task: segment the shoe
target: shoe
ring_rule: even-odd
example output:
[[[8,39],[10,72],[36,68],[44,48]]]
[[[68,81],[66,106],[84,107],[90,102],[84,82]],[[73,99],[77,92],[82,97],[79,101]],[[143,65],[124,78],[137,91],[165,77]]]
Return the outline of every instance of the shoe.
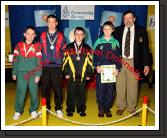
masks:
[[[87,116],[86,115],[86,113],[85,112],[81,112],[79,113],[81,117]]]
[[[98,117],[104,117],[104,111],[102,111],[100,110],[98,114]]]
[[[61,110],[57,110],[56,113],[58,117],[58,118],[62,118],[63,116],[63,112]]]
[[[122,110],[118,109],[116,113],[118,115],[122,115],[124,111],[125,110]]]
[[[38,115],[36,111],[32,111],[34,112],[31,112],[31,117],[33,118],[37,118]]]
[[[106,117],[112,117],[112,116],[111,112],[106,112]]]
[[[19,112],[15,112],[14,116],[13,117],[14,120],[18,120],[19,119],[21,114]]]
[[[73,112],[67,112],[67,116],[72,117],[73,116]]]

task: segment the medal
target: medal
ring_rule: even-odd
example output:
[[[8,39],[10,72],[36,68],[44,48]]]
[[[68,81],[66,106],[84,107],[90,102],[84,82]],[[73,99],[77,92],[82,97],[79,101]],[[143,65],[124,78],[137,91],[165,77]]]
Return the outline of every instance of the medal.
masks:
[[[76,59],[77,60],[79,61],[80,60],[80,56],[77,56]]]
[[[81,50],[80,51],[78,47],[77,49],[77,45],[74,41],[74,44],[77,56],[76,59],[77,60],[79,61],[80,59],[79,53],[81,53]],[[81,46],[80,50],[82,47],[82,44]]]
[[[52,46],[51,44],[50,49],[53,50],[54,48],[53,44]]]
[[[51,40],[48,33],[47,32],[47,36],[50,44],[51,44],[50,49],[53,50],[54,48],[54,44],[57,38],[57,34],[55,37],[53,41],[51,41]]]

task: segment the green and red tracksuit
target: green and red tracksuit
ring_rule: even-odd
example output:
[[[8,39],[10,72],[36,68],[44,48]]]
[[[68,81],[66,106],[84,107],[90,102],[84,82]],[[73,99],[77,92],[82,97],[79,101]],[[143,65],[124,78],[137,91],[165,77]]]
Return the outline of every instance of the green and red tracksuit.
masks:
[[[16,75],[17,79],[16,97],[15,102],[15,111],[21,113],[23,113],[24,103],[26,95],[27,87],[27,86],[29,87],[30,95],[30,105],[29,112],[36,111],[38,107],[38,85],[39,84],[35,83],[35,77],[40,77],[41,75],[41,67],[40,65],[42,56],[41,51],[40,43],[37,43],[27,44],[24,42],[19,42],[16,46],[14,50],[13,66],[12,75]]]

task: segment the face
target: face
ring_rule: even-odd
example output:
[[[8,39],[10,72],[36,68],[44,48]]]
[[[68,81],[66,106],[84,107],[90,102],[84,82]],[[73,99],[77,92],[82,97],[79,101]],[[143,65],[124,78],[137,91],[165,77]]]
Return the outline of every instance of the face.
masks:
[[[133,15],[132,13],[127,13],[129,14],[126,14],[123,18],[124,25],[129,28],[130,27],[133,25],[136,19]]]
[[[27,29],[25,33],[24,32],[24,36],[26,40],[26,41],[30,42],[34,42],[33,41],[36,36],[35,31],[31,29]]]
[[[105,25],[103,28],[104,35],[107,37],[110,37],[112,33],[114,30],[110,25]]]
[[[56,29],[56,28],[58,24],[57,20],[54,18],[48,18],[47,22],[48,26],[49,31],[50,30],[52,30]]]
[[[76,30],[75,35],[74,33],[74,38],[76,42],[82,42],[85,37],[85,36],[84,32],[80,30]]]

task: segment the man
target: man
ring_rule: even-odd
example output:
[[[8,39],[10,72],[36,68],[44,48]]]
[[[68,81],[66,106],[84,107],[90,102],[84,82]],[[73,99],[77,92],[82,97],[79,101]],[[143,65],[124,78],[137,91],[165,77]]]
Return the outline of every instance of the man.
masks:
[[[132,11],[128,10],[123,15],[123,20],[124,26],[119,27],[115,28],[114,34],[115,38],[119,41],[121,47],[122,57],[122,68],[117,78],[116,89],[117,93],[116,102],[118,109],[116,113],[118,115],[122,115],[126,107],[127,107],[128,112],[132,113],[136,111],[138,92],[138,80],[143,79],[141,78],[140,78],[139,74],[142,73],[146,76],[149,72],[150,68],[149,69],[150,64],[149,53],[148,38],[146,30],[144,28],[138,27],[135,24],[136,19],[135,15]],[[139,114],[134,115],[139,117]]]
[[[48,15],[46,20],[48,25],[48,30],[47,32],[43,32],[41,35],[40,41],[42,46],[42,60],[44,64],[42,70],[42,78],[41,82],[42,88],[42,97],[45,97],[47,101],[47,107],[50,111],[51,106],[50,105],[50,88],[52,85],[54,93],[55,110],[59,118],[63,116],[62,110],[62,99],[63,101],[62,94],[62,88],[61,90],[62,84],[62,70],[61,70],[63,58],[63,54],[66,46],[65,41],[65,39],[62,33],[57,30],[58,21],[56,16],[54,15]]]
[[[64,71],[66,79],[68,79],[67,94],[67,98],[66,103],[67,107],[66,112],[67,110],[67,116],[72,117],[74,112],[75,112],[75,104],[77,107],[77,111],[80,115],[82,117],[86,116],[85,109],[86,111],[86,81],[90,79],[93,73],[93,70],[92,57],[90,54],[91,49],[89,45],[88,45],[84,42],[85,34],[85,30],[81,27],[76,27],[74,31],[74,42],[71,43],[67,45],[66,52],[65,51],[66,56],[65,57],[63,66],[62,70]]]

